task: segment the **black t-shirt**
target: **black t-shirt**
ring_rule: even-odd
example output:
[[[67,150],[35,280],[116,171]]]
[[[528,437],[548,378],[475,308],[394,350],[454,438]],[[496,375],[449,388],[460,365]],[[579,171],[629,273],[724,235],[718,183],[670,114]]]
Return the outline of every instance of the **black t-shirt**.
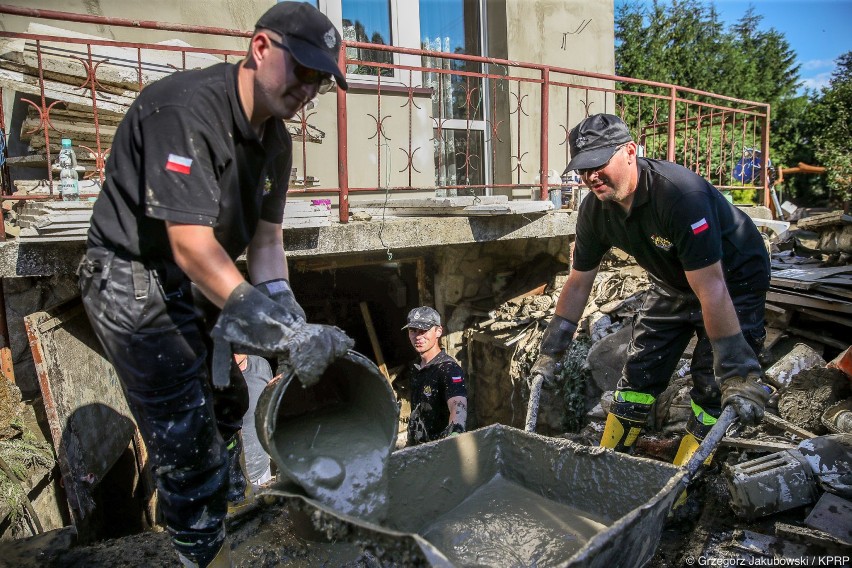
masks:
[[[578,214],[573,268],[582,271],[592,270],[599,265],[605,253],[614,246],[635,257],[638,264],[659,280],[683,292],[691,292],[684,272],[704,268],[721,260],[730,294],[768,290],[770,272],[768,255],[762,237],[751,219],[731,203],[713,186],[703,178],[684,167],[667,161],[638,158],[639,181],[629,213],[614,203],[601,201],[591,194],[584,198]]]
[[[457,361],[443,350],[425,365],[421,367],[418,360],[411,365],[408,370],[411,390],[411,412],[408,425],[408,446],[438,439],[449,423],[449,409],[447,403],[449,399],[458,396],[467,396],[464,374]]]
[[[259,219],[281,224],[292,158],[292,141],[281,120],[268,119],[261,140],[252,129],[239,100],[237,85],[238,65],[223,63],[201,70],[178,72],[150,85],[141,92],[118,127],[107,166],[104,187],[95,205],[88,237],[88,246],[104,247],[126,256],[148,260],[173,258],[165,227],[165,221],[213,227],[216,238],[233,260],[243,253],[253,236]]]

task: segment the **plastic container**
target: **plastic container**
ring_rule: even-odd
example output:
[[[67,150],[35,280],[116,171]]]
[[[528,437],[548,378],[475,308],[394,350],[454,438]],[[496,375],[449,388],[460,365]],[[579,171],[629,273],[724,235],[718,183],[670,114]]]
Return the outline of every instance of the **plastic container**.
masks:
[[[59,192],[63,201],[76,201],[80,199],[79,182],[77,170],[77,160],[70,139],[63,138],[60,152],[58,158],[60,168],[59,185]]]

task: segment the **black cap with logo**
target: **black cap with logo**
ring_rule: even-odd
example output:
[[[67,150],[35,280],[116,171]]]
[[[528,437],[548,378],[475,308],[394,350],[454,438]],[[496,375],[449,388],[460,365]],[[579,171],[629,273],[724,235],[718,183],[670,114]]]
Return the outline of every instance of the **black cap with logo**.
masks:
[[[596,114],[585,119],[572,129],[569,134],[569,140],[571,159],[565,171],[588,169],[600,167],[612,158],[619,146],[632,140],[628,127],[619,117],[609,114]]]
[[[281,41],[287,48],[298,63],[306,67],[333,75],[338,85],[345,90],[349,87],[338,65],[338,58],[341,45],[341,36],[329,19],[312,5],[304,2],[282,2],[275,5],[265,12],[256,23],[255,29],[264,28],[275,32],[282,36]]]

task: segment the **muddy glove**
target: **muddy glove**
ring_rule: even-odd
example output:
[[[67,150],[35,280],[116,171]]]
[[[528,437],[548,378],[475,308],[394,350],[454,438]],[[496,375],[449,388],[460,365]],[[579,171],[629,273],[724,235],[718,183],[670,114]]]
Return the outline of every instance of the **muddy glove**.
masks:
[[[555,385],[555,376],[560,367],[560,361],[571,344],[578,325],[558,315],[554,315],[547,327],[542,337],[539,356],[530,371],[530,381],[537,374],[542,376],[545,384],[551,387]]]
[[[224,388],[229,384],[229,372],[234,349],[241,353],[252,354],[268,357],[277,357],[285,353],[289,358],[289,363],[297,377],[306,387],[315,384],[332,361],[343,355],[354,345],[354,341],[337,327],[306,323],[288,309],[272,300],[244,281],[230,294],[211,333],[214,343],[212,367],[213,387]]]
[[[465,427],[459,424],[455,423],[450,423],[441,433],[439,437],[442,439],[445,438],[458,435],[465,432]]]
[[[722,406],[732,405],[736,410],[741,422],[748,424],[758,423],[763,417],[765,405],[771,394],[770,390],[759,383],[762,371],[754,352],[741,333],[712,342],[714,357],[714,372],[720,384]]]
[[[305,312],[296,300],[288,280],[282,278],[264,282],[256,285],[255,287],[271,299],[282,306],[297,318],[301,318],[304,322],[307,320]]]

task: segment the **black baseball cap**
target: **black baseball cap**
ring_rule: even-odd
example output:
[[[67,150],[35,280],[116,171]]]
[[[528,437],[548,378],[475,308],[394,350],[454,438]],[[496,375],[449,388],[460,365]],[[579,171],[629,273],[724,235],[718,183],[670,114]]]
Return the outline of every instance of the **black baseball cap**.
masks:
[[[297,62],[303,66],[333,75],[338,85],[344,90],[348,90],[348,84],[338,65],[338,58],[341,45],[341,36],[335,27],[327,17],[313,6],[304,2],[283,2],[276,4],[264,13],[256,23],[255,29],[267,29],[275,32],[282,37],[281,43],[285,45]]]
[[[441,326],[441,321],[439,313],[433,308],[426,306],[422,306],[413,309],[409,312],[406,325],[402,329],[411,328],[421,330],[428,330],[435,326]]]
[[[596,114],[586,118],[571,130],[569,134],[569,143],[571,155],[571,159],[565,171],[597,168],[608,162],[620,146],[632,140],[628,127],[619,117],[609,114]]]

